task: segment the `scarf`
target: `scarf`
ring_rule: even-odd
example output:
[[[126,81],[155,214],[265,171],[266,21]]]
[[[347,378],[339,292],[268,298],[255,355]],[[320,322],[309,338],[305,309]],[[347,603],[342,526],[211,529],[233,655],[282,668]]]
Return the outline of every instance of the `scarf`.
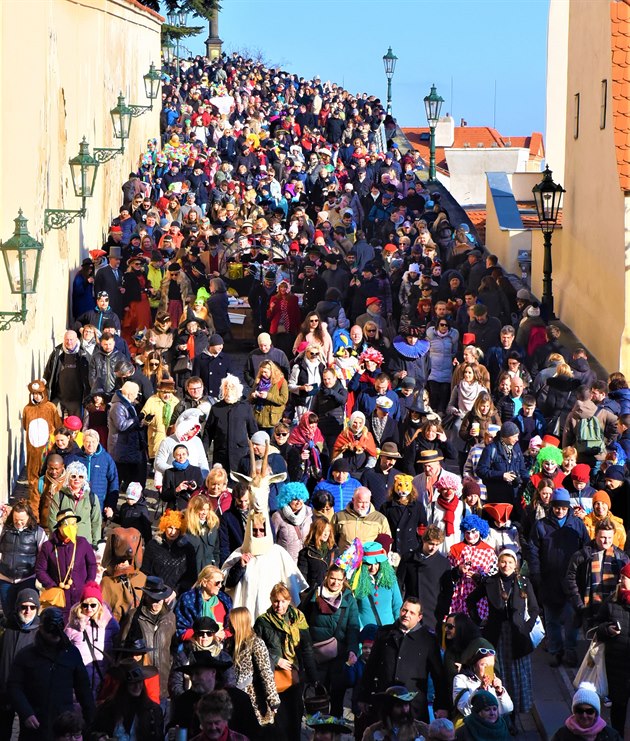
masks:
[[[598,716],[594,724],[588,729],[583,729],[577,722],[574,715],[570,715],[565,722],[565,726],[570,732],[586,741],[595,741],[599,733],[606,728],[606,723],[601,716]]]
[[[317,597],[318,610],[323,614],[334,614],[339,608],[341,604],[343,593],[343,588],[340,588],[335,594],[322,585],[320,589],[320,593]]]
[[[619,578],[619,563],[614,557],[614,553],[613,546],[604,552],[600,562],[600,551],[594,552],[591,559],[591,580],[590,591],[585,595],[584,603],[588,606],[591,601],[594,605],[602,602],[604,598],[611,594],[614,590]]]
[[[459,500],[457,496],[455,496],[448,502],[441,492],[437,497],[437,502],[444,510],[444,515],[443,519],[445,524],[445,531],[447,536],[450,536],[454,534],[454,529],[455,513],[459,504]]]
[[[297,527],[301,526],[304,522],[308,513],[308,509],[305,505],[296,513],[294,513],[289,504],[281,508],[282,517],[291,525]]]
[[[187,340],[186,344],[188,356],[191,361],[195,358],[195,334],[190,334]]]
[[[372,416],[372,431],[374,436],[377,443],[380,444],[385,428],[387,422],[388,416],[380,417],[375,412]]]
[[[285,297],[279,301],[279,311],[280,315],[279,320],[279,326],[282,326],[288,331],[290,327],[290,323],[288,311],[288,301]]]
[[[169,427],[170,422],[174,409],[174,405],[169,401],[164,401],[163,404],[162,417],[165,428]]]
[[[484,720],[474,712],[464,718],[464,725],[472,741],[504,741],[510,738],[510,735],[503,717],[499,716],[495,723],[490,723]]]
[[[308,419],[310,415],[310,412],[305,412],[300,418],[298,426],[292,429],[289,437],[288,444],[293,445],[300,446],[313,444],[316,445],[325,441],[320,430],[317,427],[314,433],[310,432]]]
[[[173,459],[172,464],[172,465],[175,470],[186,470],[190,464],[189,460],[187,460],[182,463],[179,462]]]
[[[477,381],[470,383],[462,379],[458,385],[458,408],[464,412],[468,412],[472,409],[473,405],[483,388]]]
[[[272,383],[270,378],[268,379],[261,378],[257,383],[256,390],[260,392],[267,392],[271,389]],[[263,410],[265,401],[265,399],[256,398],[254,405],[254,409],[259,412]]]
[[[301,612],[290,605],[285,616],[279,616],[270,607],[259,619],[267,622],[281,634],[282,646],[282,657],[291,663],[295,663],[296,654],[297,648],[301,641],[300,631],[304,630],[308,630],[308,625],[304,616]]]
[[[618,599],[620,603],[626,605],[630,605],[630,590],[625,590],[620,588],[618,592]]]

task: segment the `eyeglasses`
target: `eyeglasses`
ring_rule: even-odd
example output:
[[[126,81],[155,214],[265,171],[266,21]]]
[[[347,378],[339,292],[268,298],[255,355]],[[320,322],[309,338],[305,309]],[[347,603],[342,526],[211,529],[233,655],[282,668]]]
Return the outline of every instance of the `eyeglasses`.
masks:
[[[213,585],[216,586],[222,586],[223,582],[223,580],[219,580],[221,581],[217,581],[213,582]]]
[[[319,323],[319,320],[317,319],[311,319],[310,318],[309,323]]]
[[[259,534],[263,534],[265,533],[265,529],[263,528],[252,528],[252,533],[254,534],[258,533]]]
[[[96,609],[100,606],[98,602],[82,602],[81,604],[81,608],[85,610],[86,609]]]
[[[69,478],[72,479],[85,479],[85,476],[83,475],[75,474],[71,474]]]
[[[19,611],[22,612],[26,612],[37,611],[37,607],[33,605],[29,605],[25,604],[25,605],[20,606]]]
[[[188,390],[191,391],[196,391],[203,390],[203,386],[194,386],[192,387],[188,387]]]
[[[450,623],[446,623],[444,624],[445,630],[453,630],[455,629],[455,625]]]
[[[575,707],[573,711],[575,714],[579,714],[584,715],[593,716],[597,714],[597,712],[594,707],[589,706],[584,707]]]
[[[277,437],[287,437],[289,436],[289,432],[276,432],[275,435]]]

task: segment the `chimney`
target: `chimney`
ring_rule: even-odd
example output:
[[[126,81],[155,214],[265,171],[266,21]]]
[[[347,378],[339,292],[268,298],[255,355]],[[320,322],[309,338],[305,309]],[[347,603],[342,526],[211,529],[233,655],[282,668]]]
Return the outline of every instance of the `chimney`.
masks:
[[[454,142],[454,119],[448,114],[440,118],[436,127],[435,136],[435,144],[439,147],[452,147]]]
[[[466,123],[465,119],[461,118],[460,121],[460,127],[464,127],[467,126],[467,121]]]

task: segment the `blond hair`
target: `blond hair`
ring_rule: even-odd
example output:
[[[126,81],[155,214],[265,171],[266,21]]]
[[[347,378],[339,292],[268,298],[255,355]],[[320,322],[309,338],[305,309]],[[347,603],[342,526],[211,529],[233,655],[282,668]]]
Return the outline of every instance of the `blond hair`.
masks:
[[[203,527],[198,515],[207,504],[209,510],[206,522],[207,527],[211,530],[217,529],[220,525],[220,521],[217,515],[212,509],[209,498],[204,495],[197,495],[190,499],[184,513],[184,532],[188,532],[192,535],[198,537],[203,534]]]
[[[197,580],[194,585],[196,587],[203,587],[203,583],[213,577],[220,577],[223,582],[223,572],[216,566],[210,564],[205,566],[201,570],[198,575]]]
[[[243,649],[247,648],[256,635],[253,629],[251,615],[250,611],[245,607],[236,607],[231,610],[229,617],[229,622],[232,630],[234,643],[233,658],[235,664],[238,664]]]

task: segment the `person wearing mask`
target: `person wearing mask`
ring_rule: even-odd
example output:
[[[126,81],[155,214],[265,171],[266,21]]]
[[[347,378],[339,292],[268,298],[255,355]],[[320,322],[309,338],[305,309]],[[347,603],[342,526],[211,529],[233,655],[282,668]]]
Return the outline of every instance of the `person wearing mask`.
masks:
[[[563,588],[564,580],[571,557],[589,543],[588,534],[584,525],[571,511],[569,493],[563,489],[555,489],[552,495],[549,514],[537,522],[533,529],[529,543],[528,560],[531,580],[543,606],[545,617],[548,650],[551,655],[551,666],[559,666],[562,662],[571,667],[577,666],[577,629],[572,608],[566,597]]]
[[[386,518],[390,526],[390,531],[394,534],[392,550],[401,557],[417,549],[419,541],[418,534],[420,529],[426,527],[427,522],[425,506],[418,500],[417,492],[413,486],[413,479],[410,475],[400,474],[395,476],[389,493],[388,500],[381,506],[380,511]]]

